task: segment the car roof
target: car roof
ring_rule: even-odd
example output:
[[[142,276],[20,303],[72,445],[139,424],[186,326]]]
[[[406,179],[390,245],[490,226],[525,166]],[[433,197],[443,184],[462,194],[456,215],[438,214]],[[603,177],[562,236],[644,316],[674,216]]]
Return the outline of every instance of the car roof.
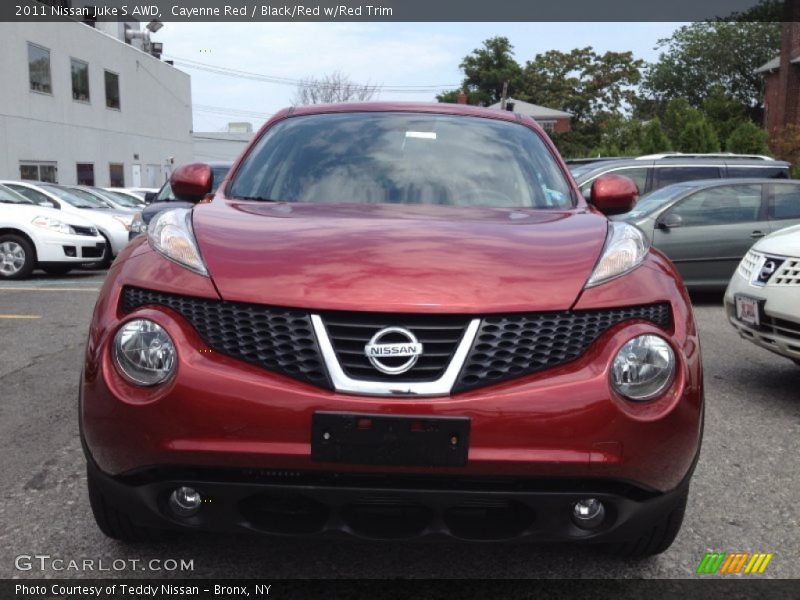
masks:
[[[733,156],[729,157],[714,156],[703,158],[699,156],[682,157],[680,154],[662,158],[655,158],[643,157],[637,158],[604,160],[594,163],[588,163],[575,166],[580,169],[579,173],[581,177],[594,173],[620,167],[636,167],[647,168],[653,166],[671,166],[678,167],[701,166],[735,166],[777,168],[789,168],[791,163],[771,159],[747,158]]]
[[[376,112],[412,112],[471,116],[496,119],[512,122],[519,121],[522,116],[512,112],[470,105],[453,103],[407,102],[387,101],[385,102],[370,102],[348,103],[322,104],[307,105],[289,108],[287,116],[295,116],[319,114],[336,113]]]

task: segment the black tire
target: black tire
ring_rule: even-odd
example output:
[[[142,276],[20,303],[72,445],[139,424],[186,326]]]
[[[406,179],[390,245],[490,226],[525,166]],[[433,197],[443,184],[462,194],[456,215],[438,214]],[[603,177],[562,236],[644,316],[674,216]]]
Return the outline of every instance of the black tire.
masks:
[[[12,234],[4,234],[0,236],[0,264],[0,280],[13,280],[26,278],[30,276],[36,264],[36,254],[33,246],[28,239],[20,235]],[[5,263],[4,255],[5,257],[4,247],[9,253],[13,252],[17,255],[22,254],[22,263],[20,267],[14,267],[9,263]]]
[[[68,273],[73,269],[72,265],[57,264],[53,265],[41,266],[42,270],[48,274],[53,275],[64,275]]]
[[[98,528],[108,537],[127,543],[152,542],[163,541],[167,536],[165,531],[138,525],[127,515],[113,504],[101,491],[94,479],[90,470],[87,470],[88,493],[92,512]]]
[[[113,253],[111,245],[107,237],[103,234],[101,234],[105,241],[105,251],[101,261],[96,265],[103,269],[108,269],[111,265],[113,261]]]
[[[625,558],[643,558],[659,554],[667,550],[675,540],[681,528],[688,500],[688,491],[680,497],[670,513],[661,522],[656,524],[648,531],[636,539],[606,546],[605,550],[610,554]]]

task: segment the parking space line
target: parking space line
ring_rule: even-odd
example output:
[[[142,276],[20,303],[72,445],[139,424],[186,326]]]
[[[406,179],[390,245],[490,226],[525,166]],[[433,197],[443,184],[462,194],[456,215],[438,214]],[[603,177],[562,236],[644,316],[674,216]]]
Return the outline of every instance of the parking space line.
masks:
[[[31,287],[0,287],[0,292],[5,291],[37,292],[39,291],[50,292],[99,292],[100,288],[75,287],[71,288],[62,287],[54,288]]]
[[[0,319],[30,320],[39,319],[42,317],[38,315],[26,315],[0,314]]]

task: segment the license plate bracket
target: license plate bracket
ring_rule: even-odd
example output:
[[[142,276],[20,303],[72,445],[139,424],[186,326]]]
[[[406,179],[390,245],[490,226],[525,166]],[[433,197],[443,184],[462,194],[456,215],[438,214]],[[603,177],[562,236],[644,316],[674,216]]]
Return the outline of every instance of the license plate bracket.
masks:
[[[764,301],[762,300],[741,294],[735,294],[734,298],[735,304],[736,319],[745,324],[754,328],[759,329],[763,321],[763,307]]]
[[[313,461],[373,465],[418,466],[466,466],[469,446],[470,419],[465,417],[437,417],[406,415],[384,415],[332,412],[314,412],[312,422],[311,456]]]

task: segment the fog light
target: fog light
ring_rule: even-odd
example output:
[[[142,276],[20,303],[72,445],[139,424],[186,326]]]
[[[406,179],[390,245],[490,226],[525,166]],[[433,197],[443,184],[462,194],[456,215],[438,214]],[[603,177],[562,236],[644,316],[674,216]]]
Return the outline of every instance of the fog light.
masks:
[[[197,512],[201,506],[202,500],[201,495],[193,488],[187,486],[183,486],[173,491],[169,499],[169,506],[172,512],[177,516],[183,518],[191,516]]]
[[[145,319],[135,319],[125,323],[115,336],[113,349],[118,369],[130,382],[142,386],[150,386],[162,383],[172,375],[176,367],[176,349],[173,341],[163,328],[155,322]]]
[[[574,524],[583,529],[593,529],[599,526],[605,518],[605,509],[602,502],[594,498],[586,498],[576,502],[573,506],[572,517]]]

